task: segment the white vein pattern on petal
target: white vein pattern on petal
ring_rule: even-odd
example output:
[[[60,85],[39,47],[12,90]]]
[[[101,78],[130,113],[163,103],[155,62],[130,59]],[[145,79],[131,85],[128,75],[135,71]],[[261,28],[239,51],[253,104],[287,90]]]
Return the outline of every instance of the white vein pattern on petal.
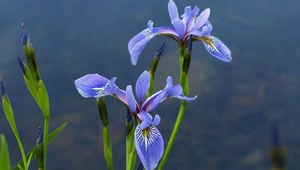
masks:
[[[145,150],[147,151],[148,146],[150,146],[155,140],[156,139],[160,136],[161,136],[159,132],[158,133],[157,129],[152,126],[148,127],[151,129],[145,129],[150,132],[143,134],[144,133],[140,130],[140,126],[135,127],[137,128],[135,132],[136,134],[137,140],[141,143],[145,145]]]

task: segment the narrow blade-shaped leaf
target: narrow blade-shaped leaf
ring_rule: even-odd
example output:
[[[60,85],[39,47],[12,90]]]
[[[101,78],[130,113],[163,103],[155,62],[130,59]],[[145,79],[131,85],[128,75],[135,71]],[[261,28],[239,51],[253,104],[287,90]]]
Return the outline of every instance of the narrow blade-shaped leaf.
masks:
[[[8,148],[4,135],[1,135],[0,138],[1,142],[0,155],[0,169],[3,170],[9,170],[11,169],[10,160]]]

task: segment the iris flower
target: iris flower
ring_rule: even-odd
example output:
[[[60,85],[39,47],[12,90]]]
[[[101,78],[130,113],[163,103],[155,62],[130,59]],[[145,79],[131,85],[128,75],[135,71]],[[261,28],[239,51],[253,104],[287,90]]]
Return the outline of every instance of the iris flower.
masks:
[[[172,25],[173,26],[166,26],[154,27],[154,22],[151,20],[147,22],[148,27],[136,35],[129,41],[128,45],[128,49],[131,56],[131,61],[133,65],[136,65],[139,57],[145,47],[150,41],[153,38],[158,35],[168,36],[174,39],[178,42],[180,46],[187,43],[188,37],[192,37],[193,40],[201,40],[204,44],[205,47],[210,54],[220,60],[226,62],[230,62],[232,58],[231,57],[231,53],[227,46],[223,42],[217,38],[210,35],[212,30],[212,25],[208,20],[210,13],[209,7],[202,11],[199,16],[200,9],[196,6],[193,8],[190,6],[185,7],[184,13],[179,18],[178,10],[176,5],[173,0],[169,0],[168,6],[168,10]]]
[[[161,134],[157,128],[161,120],[159,115],[152,116],[153,112],[157,106],[168,98],[172,97],[188,101],[196,99],[197,96],[191,98],[184,96],[182,87],[178,84],[174,85],[171,77],[166,78],[167,83],[164,89],[160,90],[147,98],[147,94],[150,84],[150,74],[145,70],[139,77],[136,82],[135,91],[135,96],[131,85],[128,85],[125,90],[120,89],[115,83],[116,78],[109,79],[97,74],[90,74],[80,78],[75,81],[75,85],[79,93],[84,97],[100,97],[108,95],[114,96],[127,106],[130,111],[135,117],[137,121],[137,125],[135,129],[134,138],[137,153],[144,167],[148,170],[152,170],[156,167],[164,152],[164,142]]]

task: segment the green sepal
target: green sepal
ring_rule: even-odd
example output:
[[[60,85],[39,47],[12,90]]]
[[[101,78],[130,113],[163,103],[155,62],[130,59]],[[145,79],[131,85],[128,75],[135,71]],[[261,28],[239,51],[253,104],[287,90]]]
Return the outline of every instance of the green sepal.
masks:
[[[62,132],[67,125],[67,123],[63,123],[63,124],[50,133],[47,139],[48,143],[50,142]],[[26,158],[29,159],[30,155],[32,155],[31,158],[32,156],[31,160],[32,160],[36,159],[38,148],[38,146],[36,146],[30,150],[26,155]],[[19,170],[19,166],[23,167],[23,160],[20,160],[14,167],[13,169],[15,170]]]
[[[0,169],[3,170],[11,170],[10,158],[8,148],[5,137],[3,136],[5,135],[0,135],[1,146],[0,149]]]

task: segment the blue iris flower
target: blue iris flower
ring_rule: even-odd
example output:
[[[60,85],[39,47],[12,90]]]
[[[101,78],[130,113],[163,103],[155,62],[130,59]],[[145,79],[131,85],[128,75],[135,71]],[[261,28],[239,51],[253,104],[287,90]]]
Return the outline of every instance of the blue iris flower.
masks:
[[[173,26],[166,26],[154,27],[153,21],[151,20],[147,22],[148,27],[136,35],[129,41],[128,45],[128,49],[131,56],[131,61],[133,65],[136,65],[139,57],[145,47],[150,41],[153,38],[158,35],[162,35],[170,37],[174,39],[181,45],[187,43],[188,39],[190,36],[195,40],[201,40],[204,44],[205,47],[210,54],[220,60],[225,62],[229,62],[232,60],[230,51],[226,45],[222,41],[215,37],[210,35],[212,30],[212,25],[208,20],[210,13],[210,9],[208,8],[202,11],[199,16],[200,9],[196,6],[193,8],[190,6],[185,7],[184,14],[179,17],[178,10],[176,5],[173,0],[169,0],[168,6],[168,10],[172,25]]]
[[[138,123],[135,130],[134,138],[137,153],[144,167],[148,170],[152,170],[156,167],[164,152],[164,142],[161,134],[156,126],[159,125],[161,119],[159,115],[155,115],[154,117],[151,115],[157,106],[168,98],[173,97],[182,100],[190,101],[196,99],[197,96],[191,98],[184,96],[182,87],[179,84],[173,85],[172,77],[168,76],[166,85],[164,89],[160,90],[149,97],[146,96],[150,85],[150,74],[145,70],[139,77],[136,83],[135,90],[135,96],[131,85],[128,85],[125,90],[120,89],[115,83],[116,78],[108,79],[98,74],[90,74],[80,78],[75,81],[75,85],[79,93],[84,97],[100,97],[110,95],[115,97],[127,106],[136,118]]]

